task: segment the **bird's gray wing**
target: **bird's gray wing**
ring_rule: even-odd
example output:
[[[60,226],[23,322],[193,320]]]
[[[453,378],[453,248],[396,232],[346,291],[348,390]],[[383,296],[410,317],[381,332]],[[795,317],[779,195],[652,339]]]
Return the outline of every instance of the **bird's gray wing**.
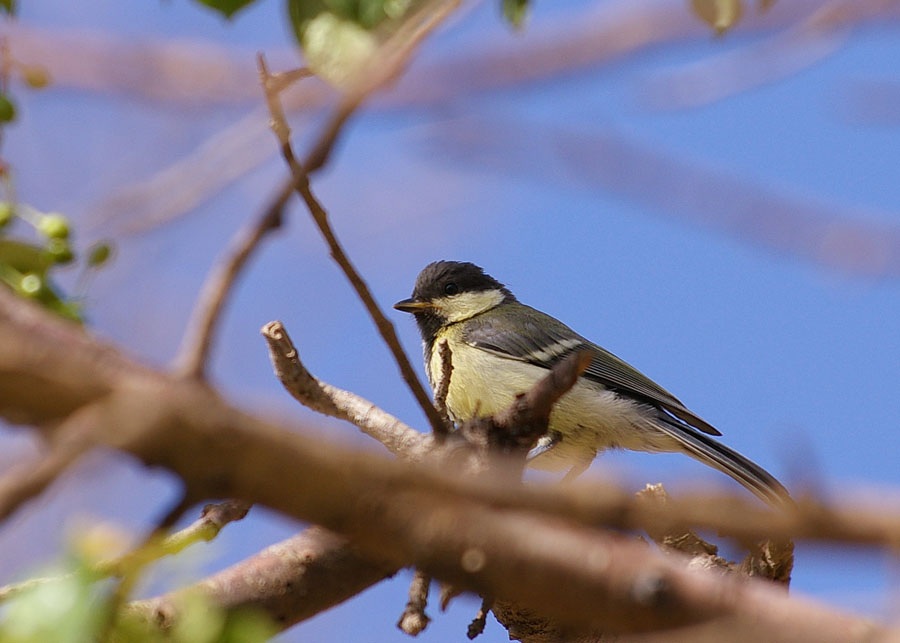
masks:
[[[555,318],[534,309],[523,315],[520,308],[523,304],[516,303],[512,305],[503,304],[492,310],[490,315],[479,315],[466,321],[462,339],[471,346],[494,353],[500,356],[525,362],[548,369],[574,351],[584,349],[592,350],[596,356],[582,376],[622,395],[664,410],[686,423],[710,435],[722,435],[719,431],[685,407],[680,400],[634,368],[608,351],[586,339]]]

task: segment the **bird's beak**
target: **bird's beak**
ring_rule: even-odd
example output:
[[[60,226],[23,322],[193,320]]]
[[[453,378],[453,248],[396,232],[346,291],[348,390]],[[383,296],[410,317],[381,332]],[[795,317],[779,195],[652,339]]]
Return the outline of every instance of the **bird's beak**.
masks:
[[[433,309],[434,307],[430,302],[412,298],[410,298],[396,302],[393,307],[397,310],[413,314]]]

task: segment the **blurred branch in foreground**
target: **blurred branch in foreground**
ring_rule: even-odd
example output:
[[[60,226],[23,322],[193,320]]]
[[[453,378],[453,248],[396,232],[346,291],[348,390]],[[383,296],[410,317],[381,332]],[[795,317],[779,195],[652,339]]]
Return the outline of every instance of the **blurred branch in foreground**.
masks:
[[[526,87],[554,77],[590,69],[598,70],[655,47],[709,36],[708,30],[681,5],[662,3],[649,6],[626,2],[615,2],[534,24],[518,38],[499,38],[489,44],[477,43],[459,47],[459,53],[413,67],[395,87],[372,101],[369,109],[392,110],[436,108],[471,100],[495,91]],[[134,45],[95,35],[35,31],[22,27],[10,30],[11,46],[22,47],[23,56],[47,66],[59,85],[94,91],[150,92],[149,98],[192,104],[255,99],[256,77],[252,66],[253,54],[201,43],[194,48],[168,43],[142,43],[133,54]],[[95,225],[113,223],[131,232],[148,229],[187,213],[272,156],[268,146],[261,144],[268,128],[266,111],[258,108],[206,140],[195,151],[147,179],[124,188],[90,209]],[[820,2],[782,2],[762,16],[747,16],[733,34],[781,34],[820,9]],[[317,82],[307,82],[300,91],[284,92],[285,108],[291,115],[315,113],[336,100],[336,93]],[[900,11],[895,5],[882,5],[877,13],[854,10],[855,2],[842,2],[847,7],[845,24],[869,25],[897,19]],[[291,53],[279,51],[269,56],[278,67],[290,67]]]
[[[883,279],[900,278],[900,227],[892,222],[898,217],[893,213],[836,204],[779,191],[714,168],[669,156],[657,149],[635,143],[613,131],[581,132],[560,127],[470,119],[443,122],[430,132],[427,145],[441,149],[443,155],[501,173],[538,177],[542,180],[562,182],[625,197],[664,216],[680,219],[783,254],[853,275]]]
[[[668,512],[669,524],[680,524],[706,510],[708,525],[730,519],[726,531],[767,536],[785,532],[802,537],[850,537],[856,542],[880,542],[892,547],[900,535],[900,512],[883,506],[874,512],[802,501],[796,514],[753,511],[737,497],[722,498],[720,504],[694,497],[652,506],[613,486],[527,488],[449,474],[433,467],[415,467],[308,438],[302,429],[273,425],[233,408],[202,383],[176,378],[136,364],[99,341],[0,290],[0,365],[7,384],[41,381],[42,398],[18,395],[15,385],[0,389],[2,415],[54,430],[52,418],[93,402],[100,408],[91,436],[96,443],[131,453],[149,465],[165,467],[183,479],[189,500],[223,495],[263,504],[290,516],[316,523],[352,537],[358,552],[378,562],[382,570],[411,565],[458,587],[511,601],[575,629],[598,626],[624,633],[687,625],[733,627],[738,634],[769,640],[845,641],[889,632],[883,626],[791,596],[762,583],[688,571],[680,559],[659,557],[630,536],[604,529],[658,525],[659,512]],[[43,403],[44,395],[59,402],[50,410]],[[60,343],[67,350],[45,350]]]
[[[652,76],[640,91],[653,107],[660,110],[694,108],[714,102],[793,75],[821,61],[845,45],[853,29],[887,17],[891,8],[881,0],[861,0],[854,2],[835,0],[822,5],[794,24],[758,41]]]

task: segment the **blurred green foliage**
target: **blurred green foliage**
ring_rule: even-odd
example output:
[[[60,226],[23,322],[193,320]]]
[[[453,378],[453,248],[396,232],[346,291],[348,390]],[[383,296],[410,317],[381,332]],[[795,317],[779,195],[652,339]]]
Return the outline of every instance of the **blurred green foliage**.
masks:
[[[412,11],[424,4],[423,0],[285,0],[288,19],[294,35],[303,52],[309,67],[320,77],[339,87],[353,78],[355,72],[371,61],[379,46],[402,22]],[[524,24],[530,0],[500,0],[502,15],[516,29]],[[215,10],[229,18],[259,0],[196,0],[202,4]]]
[[[115,581],[103,572],[103,557],[115,544],[111,545],[108,525],[103,525],[76,535],[64,560],[43,576],[32,580],[6,598],[0,618],[0,639],[5,643],[81,643],[88,641],[104,640],[119,643],[257,643],[269,640],[278,631],[264,615],[250,610],[228,613],[215,606],[199,591],[182,593],[173,607],[178,616],[171,630],[163,632],[144,616],[128,607],[120,608],[115,619],[111,618],[115,603]]]
[[[78,297],[67,295],[54,281],[61,269],[78,264],[79,257],[72,245],[70,223],[64,215],[57,213],[43,213],[28,205],[0,202],[0,282],[22,297],[36,301],[49,310],[65,318],[79,322],[83,321],[82,307]],[[112,246],[106,242],[100,242],[88,248],[81,266],[82,271],[92,270],[105,264],[112,256]]]

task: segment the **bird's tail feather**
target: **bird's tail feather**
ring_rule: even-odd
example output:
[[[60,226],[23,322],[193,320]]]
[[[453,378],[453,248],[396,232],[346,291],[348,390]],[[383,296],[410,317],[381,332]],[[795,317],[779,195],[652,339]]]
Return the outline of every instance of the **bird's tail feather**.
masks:
[[[676,440],[688,455],[727,474],[763,500],[775,507],[785,507],[793,503],[787,490],[774,476],[747,458],[694,428],[664,415],[655,426]]]

